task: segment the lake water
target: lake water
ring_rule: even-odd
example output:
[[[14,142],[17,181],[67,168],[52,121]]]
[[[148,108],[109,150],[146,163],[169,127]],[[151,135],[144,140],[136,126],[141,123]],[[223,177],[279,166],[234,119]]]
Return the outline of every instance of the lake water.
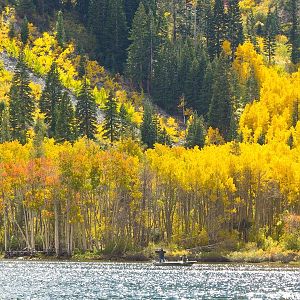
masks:
[[[300,268],[247,265],[213,264],[202,264],[189,267],[155,267],[148,263],[124,263],[46,262],[24,261],[1,261],[0,266],[0,299],[110,299],[277,299],[300,299]]]

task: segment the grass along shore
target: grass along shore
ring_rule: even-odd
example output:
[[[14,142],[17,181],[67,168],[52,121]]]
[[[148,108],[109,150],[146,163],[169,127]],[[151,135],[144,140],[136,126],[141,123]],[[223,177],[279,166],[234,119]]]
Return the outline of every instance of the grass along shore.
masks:
[[[300,251],[285,250],[280,246],[265,249],[259,248],[252,243],[248,243],[244,248],[235,251],[231,251],[224,249],[217,249],[213,251],[193,253],[184,249],[178,249],[172,245],[171,246],[163,245],[156,246],[156,248],[163,247],[166,251],[166,260],[179,260],[182,255],[187,255],[190,260],[196,260],[201,263],[282,263],[300,266]],[[87,251],[84,253],[76,250],[70,258],[65,256],[59,257],[52,255],[46,255],[39,253],[29,256],[14,257],[11,259],[55,260],[89,261],[103,261],[126,262],[148,262],[157,259],[153,245],[140,251],[128,251],[124,253],[103,253],[95,251]],[[5,260],[5,255],[3,252],[0,258]]]

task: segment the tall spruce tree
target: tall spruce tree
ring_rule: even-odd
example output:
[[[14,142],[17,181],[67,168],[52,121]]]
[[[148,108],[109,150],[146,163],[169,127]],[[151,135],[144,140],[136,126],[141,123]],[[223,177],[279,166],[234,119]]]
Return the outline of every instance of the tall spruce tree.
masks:
[[[239,7],[239,0],[231,0],[229,1],[227,17],[228,15],[228,34],[227,34],[229,42],[231,43],[232,54],[232,58],[234,58],[234,55],[239,44],[242,44],[244,40],[243,27],[241,13]]]
[[[141,139],[143,143],[144,144],[148,147],[152,148],[156,142],[157,136],[156,131],[157,133],[157,129],[154,124],[153,119],[154,114],[153,113],[153,109],[149,103],[146,103],[144,106],[143,123],[142,121],[141,130]]]
[[[119,72],[123,70],[126,59],[126,49],[128,46],[128,32],[125,13],[124,8],[124,4],[123,0],[109,0],[107,6],[107,13],[104,26],[103,38],[101,42],[104,44],[103,53],[104,51],[104,62],[109,68],[115,72]]]
[[[258,43],[257,44],[256,29],[256,21],[253,13],[253,9],[251,9],[248,14],[247,17],[246,21],[247,35],[247,39],[249,39],[254,46],[257,51],[259,50]]]
[[[48,127],[48,137],[55,137],[55,132],[57,121],[57,109],[60,104],[62,96],[62,86],[60,81],[56,63],[53,63],[47,75],[45,86],[39,104],[41,112],[45,114],[45,122]]]
[[[207,59],[203,49],[200,54],[195,57],[191,64],[185,84],[185,94],[187,101],[188,106],[191,107],[198,112],[199,115],[203,115],[207,114],[208,108],[210,101],[207,104],[204,96],[203,91],[205,87],[205,80],[207,65]]]
[[[204,137],[205,135],[205,131],[204,120],[202,116],[198,117],[197,113],[194,113],[190,121],[190,123],[187,129],[186,144],[187,148],[192,148],[196,146],[203,147],[205,141]]]
[[[116,98],[115,98],[111,95],[110,95],[107,100],[104,110],[105,114],[105,118],[103,126],[104,136],[105,137],[109,140],[111,144],[116,141],[119,140],[120,136],[120,127],[121,123],[119,114],[117,110],[117,103]]]
[[[130,118],[130,117],[124,103],[121,104],[119,115],[120,125],[120,126],[119,130],[121,139],[131,136],[134,136],[134,132],[131,132],[135,130]]]
[[[214,83],[213,76],[213,68],[212,63],[209,62],[206,69],[205,73],[204,80],[201,92],[202,97],[202,101],[201,106],[199,104],[196,108],[198,115],[202,115],[205,119],[207,122],[209,109],[213,94],[213,81]]]
[[[10,133],[9,114],[9,109],[5,102],[1,100],[0,105],[0,143],[4,143],[5,142],[10,141],[11,137],[10,138]]]
[[[79,92],[77,101],[76,110],[76,118],[78,126],[78,135],[82,137],[85,136],[90,139],[95,139],[95,135],[97,130],[97,118],[96,103],[90,87],[85,78],[84,81]]]
[[[65,91],[59,104],[57,110],[56,126],[55,131],[55,138],[57,142],[63,142],[68,141],[72,142],[75,140],[76,134],[75,113],[73,105],[69,96],[67,92]]]
[[[227,59],[222,54],[216,62],[214,73],[214,77],[213,90],[212,97],[209,109],[208,120],[208,125],[214,128],[218,128],[223,138],[228,139],[230,135],[231,117],[232,112],[231,97],[231,91],[229,78],[228,63]]]
[[[60,47],[64,47],[66,41],[66,37],[64,23],[63,15],[62,11],[59,11],[57,15],[56,28],[56,35],[58,43],[58,44]]]
[[[154,100],[157,104],[165,109],[175,112],[177,109],[178,102],[182,95],[182,91],[180,91],[179,72],[179,57],[178,52],[177,45],[167,41],[157,54],[156,59],[154,66],[154,75],[152,87],[152,95]]]
[[[128,25],[129,29],[130,27],[131,29],[132,21],[137,10],[141,1],[142,0],[125,0],[125,12]]]
[[[21,40],[23,44],[23,45],[27,44],[27,43],[29,36],[29,25],[27,17],[25,16],[22,22],[21,26],[21,30],[20,34],[21,36]]]
[[[299,1],[295,0],[290,0],[288,4],[288,11],[291,17],[291,26],[289,34],[289,40],[292,47],[291,52],[291,60],[293,64],[298,64],[300,61],[300,35],[299,8],[300,6]]]
[[[33,141],[34,151],[34,156],[38,158],[40,158],[44,156],[44,139],[46,135],[47,128],[42,117],[39,116],[36,121],[34,128],[34,133],[35,133]]]
[[[22,16],[22,17],[26,16],[30,17],[34,14],[35,10],[35,8],[34,1],[32,0],[18,0],[20,1],[16,1],[16,6],[18,14]],[[15,4],[14,2],[13,4]]]
[[[151,76],[151,72],[152,56],[154,51],[154,47],[152,35],[150,27],[149,19],[144,6],[141,2],[134,17],[131,30],[130,37],[131,44],[128,49],[127,70],[128,75],[137,86],[141,89],[147,89]]]
[[[275,54],[276,44],[276,36],[278,32],[278,28],[276,15],[272,12],[270,8],[269,9],[265,25],[264,36],[265,42],[264,49],[268,59],[268,62],[271,63],[273,58]]]
[[[90,2],[90,0],[77,0],[76,5],[76,9],[79,16],[82,22],[86,24],[87,22],[89,8]]]
[[[33,115],[35,107],[33,98],[31,93],[31,89],[29,85],[30,82],[29,77],[22,55],[21,55],[18,61],[9,94],[10,102],[9,114],[10,118],[11,131],[11,135],[12,139],[18,140],[24,145],[27,141],[27,132],[33,125]]]
[[[211,54],[212,57],[218,56],[221,54],[222,50],[222,45],[226,38],[227,27],[227,17],[225,13],[224,6],[224,1],[222,0],[216,0],[214,5],[213,18],[212,31],[213,29],[213,41],[211,49],[212,53]]]

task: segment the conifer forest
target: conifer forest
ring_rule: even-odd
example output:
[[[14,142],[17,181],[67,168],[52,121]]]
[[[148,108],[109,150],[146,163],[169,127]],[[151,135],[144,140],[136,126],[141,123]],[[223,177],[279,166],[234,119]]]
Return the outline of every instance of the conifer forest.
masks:
[[[26,249],[70,256],[76,253],[103,253],[121,255],[128,252],[136,253],[160,245],[176,249],[189,249],[217,245],[224,251],[239,251],[243,249],[273,253],[300,253],[300,0],[0,0],[0,252]]]

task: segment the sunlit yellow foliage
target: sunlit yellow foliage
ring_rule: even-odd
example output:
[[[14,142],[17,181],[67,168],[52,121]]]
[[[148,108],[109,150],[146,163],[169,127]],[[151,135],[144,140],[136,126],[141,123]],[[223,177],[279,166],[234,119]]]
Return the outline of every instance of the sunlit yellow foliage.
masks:
[[[5,70],[2,62],[0,60],[0,101],[3,101],[8,102],[8,94],[10,89],[12,77],[13,77],[11,73]]]
[[[239,2],[239,5],[241,9],[242,10],[246,11],[249,10],[255,6],[255,1],[253,0],[243,0]]]
[[[228,56],[230,56],[232,53],[231,47],[231,43],[227,40],[225,40],[222,45],[223,52]]]
[[[251,69],[253,70],[256,77],[259,81],[263,80],[265,76],[266,68],[264,65],[264,62],[263,57],[256,52],[252,43],[250,42],[246,42],[242,45],[241,45],[237,48],[235,61],[233,63],[233,68],[238,72],[239,76],[240,79],[245,82],[249,77]]]
[[[29,86],[30,86],[32,93],[33,96],[36,100],[37,102],[40,98],[42,93],[42,89],[41,85],[31,82],[30,82]]]

